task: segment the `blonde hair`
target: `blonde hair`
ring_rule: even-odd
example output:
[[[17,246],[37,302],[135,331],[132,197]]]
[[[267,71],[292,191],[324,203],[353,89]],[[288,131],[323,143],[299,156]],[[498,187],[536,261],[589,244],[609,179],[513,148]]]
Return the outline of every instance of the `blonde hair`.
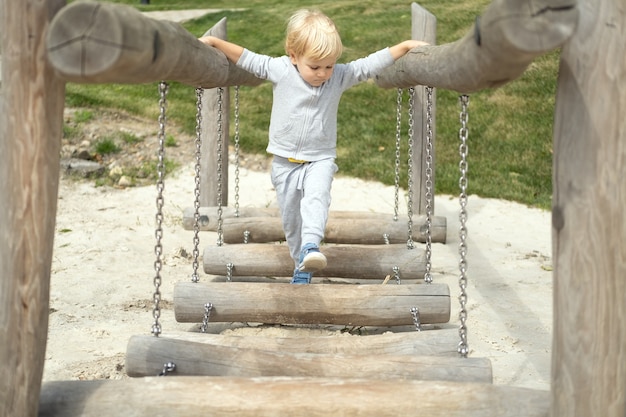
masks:
[[[295,12],[289,19],[287,23],[285,46],[285,50],[288,55],[293,54],[299,57],[301,56],[317,60],[325,59],[331,57],[337,59],[341,56],[343,49],[341,39],[336,26],[332,20],[320,11],[316,10],[302,9]]]

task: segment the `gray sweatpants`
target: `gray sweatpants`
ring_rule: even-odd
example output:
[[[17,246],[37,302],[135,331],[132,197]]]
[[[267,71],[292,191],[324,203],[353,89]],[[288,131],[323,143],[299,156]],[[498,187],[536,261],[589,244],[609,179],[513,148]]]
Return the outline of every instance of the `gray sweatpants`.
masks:
[[[289,162],[286,158],[274,156],[272,164],[271,177],[272,183],[275,189],[280,210],[283,228],[288,246],[296,267],[298,266],[299,256],[302,246],[307,243],[314,243],[318,246],[323,239],[331,200],[331,188],[333,177],[338,168],[333,158],[301,164]]]

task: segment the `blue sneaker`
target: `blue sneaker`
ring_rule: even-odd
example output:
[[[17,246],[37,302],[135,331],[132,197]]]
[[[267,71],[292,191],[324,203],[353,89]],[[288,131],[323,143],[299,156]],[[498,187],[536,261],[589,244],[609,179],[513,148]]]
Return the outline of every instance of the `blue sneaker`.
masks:
[[[311,284],[312,274],[311,272],[304,272],[297,269],[296,270],[295,268],[293,277],[291,281],[291,284]]]
[[[314,272],[322,269],[326,267],[327,263],[327,259],[320,251],[318,246],[312,243],[308,243],[303,246],[300,256],[298,270],[304,272]]]

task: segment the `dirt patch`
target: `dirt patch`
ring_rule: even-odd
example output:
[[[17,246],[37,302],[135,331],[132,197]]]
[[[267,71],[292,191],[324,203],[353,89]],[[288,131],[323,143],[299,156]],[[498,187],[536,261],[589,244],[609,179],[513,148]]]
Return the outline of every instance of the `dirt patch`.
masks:
[[[61,152],[62,173],[67,177],[93,179],[98,185],[108,185],[120,187],[139,186],[154,183],[157,177],[157,167],[159,147],[159,126],[157,121],[132,115],[121,111],[96,110],[76,108],[66,108],[64,114],[64,131]],[[179,127],[168,125],[165,132],[165,165],[168,172],[195,161],[195,136],[187,134]],[[255,171],[267,171],[270,160],[268,155],[247,154],[239,151],[239,165]],[[236,156],[232,145],[229,151],[230,163],[235,163]]]

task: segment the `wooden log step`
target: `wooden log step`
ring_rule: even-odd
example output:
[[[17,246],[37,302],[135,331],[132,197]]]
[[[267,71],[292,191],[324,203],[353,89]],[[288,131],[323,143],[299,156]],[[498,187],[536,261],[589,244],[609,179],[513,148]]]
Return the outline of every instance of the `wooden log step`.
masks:
[[[382,281],[388,274],[394,277],[394,267],[398,267],[400,279],[423,279],[425,271],[425,257],[424,250],[419,248],[409,249],[402,243],[392,245],[323,245],[320,250],[327,258],[328,266],[314,274],[315,277],[334,277],[364,279],[378,279]],[[232,264],[231,276],[253,276],[292,277],[294,268],[294,262],[289,253],[288,247],[284,244],[269,244],[223,245],[222,246],[212,245],[205,247],[203,254],[203,268],[205,273],[213,275],[227,275],[227,265]]]
[[[406,244],[408,237],[407,220],[394,221],[390,215],[386,217],[356,218],[330,218],[327,223],[324,238],[325,243],[350,244],[383,244],[390,243],[395,244],[402,243]],[[284,241],[285,237],[280,218],[274,217],[239,217],[223,219],[223,237],[225,243],[255,243],[260,243]],[[446,243],[446,217],[433,217],[431,231],[431,242]],[[416,216],[414,221],[412,237],[415,242],[426,242],[427,238],[426,221],[424,216]]]
[[[413,379],[437,381],[455,381],[492,383],[492,372],[490,360],[483,358],[472,358],[406,355],[372,354],[352,354],[298,353],[216,345],[146,335],[131,337],[127,348],[126,365],[127,374],[132,377],[155,376],[162,372],[165,363],[172,362],[176,365],[173,375],[182,376],[218,376],[263,377],[272,376],[358,378],[375,379]]]
[[[53,381],[42,384],[38,417],[151,417],[155,416],[218,417],[272,417],[285,415],[317,417],[337,416],[390,417],[420,415],[432,417],[548,417],[550,407],[550,391],[479,383],[402,380],[349,380],[333,378],[292,378],[278,377],[256,378],[220,377],[147,377],[121,380]]]
[[[202,322],[205,314],[205,304],[209,303],[213,305],[210,314],[210,322],[251,322],[271,324],[328,324],[362,326],[397,326],[413,324],[413,318],[410,313],[411,308],[418,307],[421,324],[445,323],[449,321],[451,308],[449,288],[444,284],[381,285],[323,284],[299,285],[280,283],[249,283],[243,282],[209,283],[178,282],[174,288],[174,305],[175,317],[178,322]]]
[[[459,339],[459,331],[457,327],[441,329],[429,329],[421,331],[391,332],[371,335],[355,335],[347,333],[338,333],[334,335],[320,335],[306,336],[299,333],[295,336],[284,336],[276,337],[261,335],[217,334],[194,332],[178,332],[159,336],[169,339],[174,339],[200,345],[206,345],[208,350],[214,345],[244,348],[252,348],[270,351],[290,353],[340,354],[401,355],[441,356],[452,357],[458,355],[457,350]],[[148,336],[153,339],[158,338]]]
[[[392,214],[384,213],[357,211],[330,211],[325,234],[325,243],[386,244],[384,236],[387,233],[389,243],[406,243],[408,236],[408,219],[405,215],[395,222]],[[243,243],[245,231],[249,232],[248,243],[261,243],[285,240],[278,209],[270,208],[243,207],[239,209],[239,216],[235,216],[235,208],[223,207],[222,211],[224,239],[225,243]],[[217,207],[201,207],[199,211],[199,229],[203,231],[216,231],[218,222]],[[431,241],[438,243],[446,243],[447,219],[442,216],[433,216],[431,230]],[[426,243],[426,216],[413,216],[413,241]],[[186,208],[183,213],[183,227],[187,230],[194,230],[194,208]]]

